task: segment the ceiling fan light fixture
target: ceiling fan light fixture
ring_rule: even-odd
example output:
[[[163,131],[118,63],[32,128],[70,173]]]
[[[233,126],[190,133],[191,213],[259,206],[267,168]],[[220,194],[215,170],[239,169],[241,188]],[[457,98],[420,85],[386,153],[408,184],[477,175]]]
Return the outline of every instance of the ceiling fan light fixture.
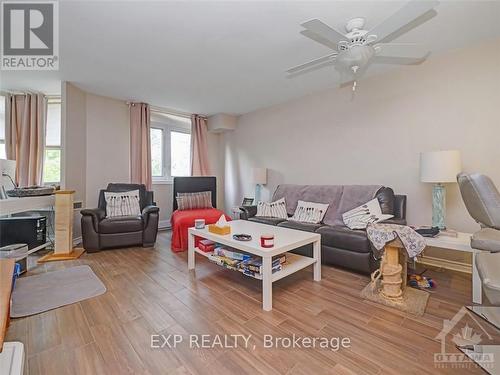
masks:
[[[371,59],[374,55],[375,51],[373,47],[368,45],[361,46],[352,46],[348,51],[343,51],[337,55],[335,67],[342,71],[347,71],[351,74],[353,71],[352,67],[357,67],[356,70],[360,67],[365,66]]]

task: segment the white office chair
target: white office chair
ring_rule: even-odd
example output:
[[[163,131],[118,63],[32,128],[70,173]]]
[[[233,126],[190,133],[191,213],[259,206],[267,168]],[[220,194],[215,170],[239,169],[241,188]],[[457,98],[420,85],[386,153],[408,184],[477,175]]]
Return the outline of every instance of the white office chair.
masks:
[[[490,178],[481,174],[468,174],[462,173],[457,176],[457,179],[463,200],[469,213],[481,226],[481,230],[473,234],[470,247],[486,251],[476,255],[476,264],[480,278],[482,282],[484,293],[491,304],[495,306],[500,306],[500,194]]]

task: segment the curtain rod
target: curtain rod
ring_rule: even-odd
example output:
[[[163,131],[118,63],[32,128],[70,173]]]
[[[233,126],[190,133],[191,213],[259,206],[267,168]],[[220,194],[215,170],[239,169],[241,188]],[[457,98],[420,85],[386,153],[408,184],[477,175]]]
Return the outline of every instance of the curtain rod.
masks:
[[[191,118],[191,114],[185,112],[168,109],[163,108],[150,105],[150,108],[151,112],[154,112],[162,114],[168,114],[186,118]]]
[[[151,112],[155,112],[161,114],[172,115],[180,117],[188,118],[189,119],[191,118],[191,114],[189,113],[171,109],[156,106],[150,105],[150,110]],[[135,102],[128,101],[125,103],[129,106],[135,103]],[[207,116],[200,114],[200,116],[205,117]]]
[[[33,91],[14,91],[4,90],[0,90],[0,95],[8,95],[6,94],[15,95],[35,94],[42,94],[48,99],[61,99],[61,95],[48,95],[41,92]]]

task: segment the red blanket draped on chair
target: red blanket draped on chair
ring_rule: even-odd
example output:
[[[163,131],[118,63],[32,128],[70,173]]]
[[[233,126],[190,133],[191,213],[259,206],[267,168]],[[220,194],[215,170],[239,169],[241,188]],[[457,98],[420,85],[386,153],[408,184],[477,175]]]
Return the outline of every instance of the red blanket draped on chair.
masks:
[[[172,233],[171,248],[172,251],[177,252],[186,251],[188,247],[188,228],[194,227],[195,219],[205,219],[206,224],[213,224],[219,219],[221,215],[225,215],[226,219],[230,222],[231,218],[218,209],[212,208],[207,209],[181,210],[174,211],[171,218]]]

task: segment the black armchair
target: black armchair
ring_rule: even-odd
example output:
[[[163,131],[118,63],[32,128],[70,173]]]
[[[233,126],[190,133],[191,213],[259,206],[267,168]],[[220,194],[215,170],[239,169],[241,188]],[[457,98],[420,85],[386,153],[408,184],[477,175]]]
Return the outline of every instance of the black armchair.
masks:
[[[83,243],[83,247],[89,252],[96,252],[107,248],[111,248],[133,246],[152,247],[156,241],[159,217],[159,209],[153,201],[153,192],[146,190],[145,185],[135,184],[110,183],[105,190],[100,190],[98,208],[81,210],[82,217],[81,222]],[[141,214],[137,216],[125,216],[106,218],[106,202],[104,196],[104,192],[118,192],[130,191],[139,189]]]

